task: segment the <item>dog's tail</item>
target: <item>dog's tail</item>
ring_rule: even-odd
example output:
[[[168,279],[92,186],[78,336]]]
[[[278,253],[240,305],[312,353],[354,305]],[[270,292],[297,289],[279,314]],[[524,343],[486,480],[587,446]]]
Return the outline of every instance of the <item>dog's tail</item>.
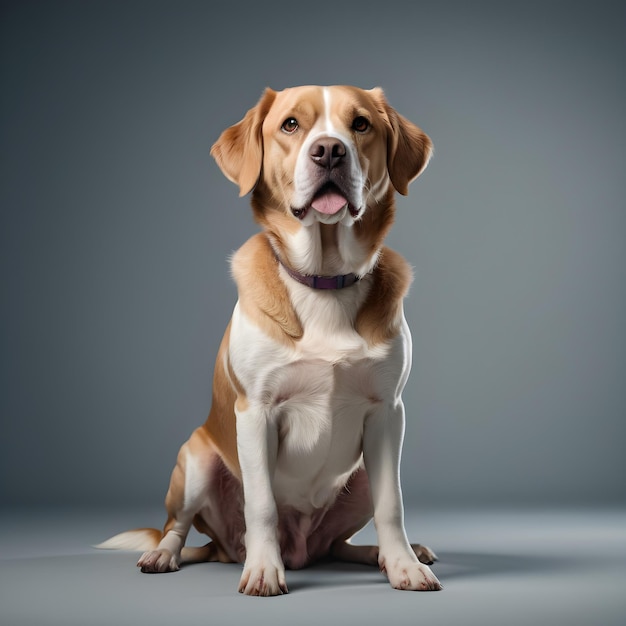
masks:
[[[94,548],[112,550],[124,550],[140,552],[146,552],[156,549],[164,534],[160,530],[153,528],[141,528],[120,533],[100,543],[93,546]],[[183,547],[181,551],[181,563],[195,563],[222,560],[225,562],[232,562],[226,557],[222,557],[213,541],[206,545],[194,547],[188,546]]]
[[[160,530],[153,528],[141,528],[120,533],[92,547],[100,549],[116,550],[147,551],[156,549],[164,534]]]

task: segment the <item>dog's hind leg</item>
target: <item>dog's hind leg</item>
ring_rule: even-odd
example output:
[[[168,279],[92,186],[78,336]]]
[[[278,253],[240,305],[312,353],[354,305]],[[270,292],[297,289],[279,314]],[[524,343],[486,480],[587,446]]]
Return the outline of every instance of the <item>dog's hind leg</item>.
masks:
[[[139,559],[137,565],[145,573],[164,573],[178,570],[181,563],[181,552],[196,514],[209,503],[209,489],[213,468],[218,455],[204,428],[197,429],[179,451],[176,465],[172,473],[168,492],[165,501],[168,517],[160,540],[156,548],[146,551]],[[185,554],[184,561],[212,560],[214,547],[210,544],[204,548],[195,549]]]
[[[368,565],[378,566],[379,547],[375,545],[355,545],[350,542],[350,538],[367,524],[372,517],[373,510],[368,478],[365,469],[361,468],[352,476],[332,507],[328,512],[319,528],[309,541],[311,557],[318,558],[326,554],[337,560]],[[419,544],[411,544],[412,548],[420,562],[430,565],[438,559],[435,553],[427,547]]]
[[[346,541],[341,540],[336,542],[331,545],[331,555],[338,560],[369,565],[378,565],[378,561],[379,549],[377,545],[354,545]],[[434,552],[429,548],[420,544],[410,544],[419,561],[427,565],[431,565],[439,559]]]

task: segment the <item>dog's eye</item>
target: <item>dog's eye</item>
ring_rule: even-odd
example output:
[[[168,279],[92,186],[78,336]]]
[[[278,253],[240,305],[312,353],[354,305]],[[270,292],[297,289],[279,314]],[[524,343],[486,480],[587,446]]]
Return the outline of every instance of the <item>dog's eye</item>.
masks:
[[[298,123],[296,119],[292,117],[288,117],[282,124],[281,128],[285,133],[290,134],[294,133],[298,128]]]
[[[370,127],[370,123],[368,119],[363,116],[358,116],[353,120],[352,127],[353,130],[359,133],[363,133],[367,131]]]

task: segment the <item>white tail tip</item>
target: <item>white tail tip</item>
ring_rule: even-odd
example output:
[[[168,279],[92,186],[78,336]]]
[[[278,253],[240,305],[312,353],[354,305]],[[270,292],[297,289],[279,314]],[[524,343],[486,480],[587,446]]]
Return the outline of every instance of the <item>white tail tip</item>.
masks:
[[[155,549],[159,543],[162,533],[156,529],[137,529],[118,534],[92,547],[100,549],[119,550],[128,550],[141,552]]]

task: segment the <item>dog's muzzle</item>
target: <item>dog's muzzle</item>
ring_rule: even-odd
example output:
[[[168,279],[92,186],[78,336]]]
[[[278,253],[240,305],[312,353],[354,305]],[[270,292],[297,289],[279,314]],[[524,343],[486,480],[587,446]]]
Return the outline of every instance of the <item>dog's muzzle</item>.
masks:
[[[349,172],[348,154],[345,144],[340,140],[334,137],[322,137],[313,142],[309,148],[308,155],[312,165],[311,176],[316,179],[316,191],[310,201],[303,207],[292,207],[292,214],[302,220],[311,207],[323,215],[334,215],[346,207],[352,216],[356,217],[359,213],[359,209],[350,201],[350,194],[347,190]]]

